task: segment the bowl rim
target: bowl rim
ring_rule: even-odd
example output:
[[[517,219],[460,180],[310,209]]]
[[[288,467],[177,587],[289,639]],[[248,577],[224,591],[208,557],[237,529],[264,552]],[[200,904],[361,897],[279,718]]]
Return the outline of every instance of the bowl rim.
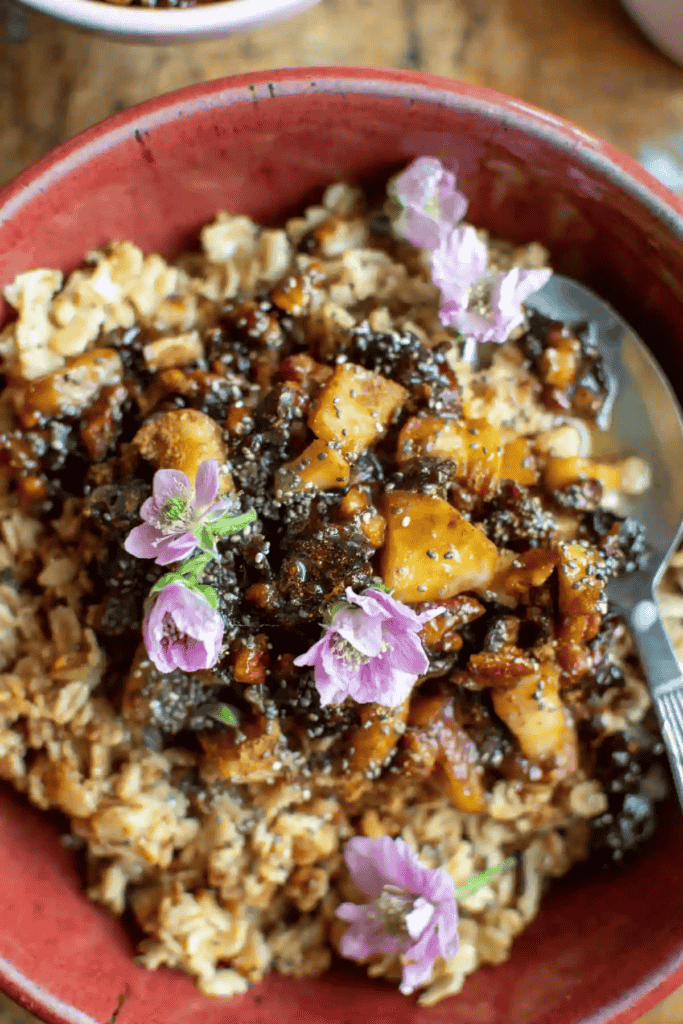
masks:
[[[138,37],[142,42],[166,38],[191,39],[222,32],[237,33],[298,14],[318,4],[321,0],[215,0],[189,8],[143,8],[129,6],[103,0],[19,0],[23,5],[52,17],[93,31],[107,34]]]
[[[160,127],[193,111],[229,107],[237,104],[266,102],[271,98],[352,94],[443,105],[451,109],[477,114],[533,136],[571,156],[574,161],[596,170],[627,192],[667,227],[683,243],[683,201],[627,154],[566,119],[492,89],[428,73],[383,67],[325,65],[296,67],[240,74],[186,87],[146,101],[111,116],[58,145],[0,189],[0,228],[21,211],[22,207],[78,167],[125,140]],[[619,997],[574,1024],[632,1024],[635,1018],[651,1009],[683,983],[683,936],[679,949],[662,964]],[[38,1012],[55,1024],[97,1024],[92,1018],[49,993],[0,957],[0,988],[32,1012]],[[71,3],[93,6],[93,0],[66,0]],[[252,0],[229,0],[231,6]],[[46,4],[65,0],[39,0]],[[208,5],[226,7],[227,3]]]

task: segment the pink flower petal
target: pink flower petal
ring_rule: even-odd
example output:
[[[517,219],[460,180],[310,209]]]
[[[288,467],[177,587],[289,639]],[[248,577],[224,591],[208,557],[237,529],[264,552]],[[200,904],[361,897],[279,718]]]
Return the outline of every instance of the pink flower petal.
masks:
[[[408,947],[402,956],[403,964],[402,979],[399,989],[402,994],[409,994],[428,983],[431,977],[435,960],[441,953],[438,941],[433,929],[428,927],[415,944]]]
[[[125,539],[124,544],[124,549],[129,553],[139,558],[155,558],[157,553],[156,547],[160,536],[160,531],[150,524],[146,522],[132,529]]]
[[[349,696],[359,703],[377,703],[389,707],[397,706],[407,698],[418,677],[427,670],[429,663],[419,635],[424,622],[440,614],[441,608],[432,608],[419,615],[384,591],[371,588],[359,595],[349,587],[346,591],[346,599],[351,607],[343,607],[337,611],[331,623],[327,626],[325,643],[318,642],[305,654],[295,659],[295,665],[313,665],[315,683],[324,705],[341,702]],[[358,655],[344,645],[339,640],[354,648]]]
[[[400,936],[391,935],[376,924],[370,907],[365,906],[360,908],[362,915],[346,931],[340,941],[340,951],[341,955],[354,960],[363,960],[372,955],[384,955],[400,951],[405,944],[405,940]]]
[[[218,470],[219,468],[217,459],[207,459],[201,463],[197,471],[195,482],[195,506],[202,508],[211,504],[216,496],[218,488],[219,477]]]
[[[344,859],[354,884],[366,894],[370,900],[376,900],[380,895],[384,886],[396,881],[394,857],[396,851],[395,842],[389,835],[374,840],[368,837],[356,836],[348,841],[344,849]],[[399,848],[397,857],[401,855]]]
[[[294,659],[293,664],[299,667],[308,666],[315,666],[322,656],[322,651],[325,646],[329,644],[329,638],[327,633],[323,638],[315,643],[308,651]]]
[[[163,469],[156,472],[153,479],[153,496],[161,508],[170,499],[178,496],[192,493],[192,485],[186,474],[176,470]]]
[[[342,609],[335,614],[332,624],[328,628],[328,634],[337,634],[344,639],[365,656],[372,658],[376,657],[382,652],[382,622],[353,609]]]
[[[466,310],[471,289],[484,275],[487,267],[488,255],[486,244],[479,238],[474,228],[468,225],[464,225],[457,228],[443,238],[439,248],[432,253],[431,260],[432,280],[441,291],[442,305],[448,303],[462,310]]]
[[[186,532],[179,535],[162,535],[157,544],[156,556],[155,560],[157,565],[167,565],[177,561],[181,561],[189,557],[197,546],[197,540],[193,533]]]
[[[551,275],[550,269],[525,270],[520,268],[515,268],[509,272],[498,274],[492,287],[491,300],[496,336],[495,340],[502,342],[506,340],[512,330],[523,322],[524,317],[522,307],[527,298],[545,284]]]
[[[161,507],[158,502],[154,497],[149,497],[142,505],[140,511],[140,518],[153,524],[157,522],[161,511]]]

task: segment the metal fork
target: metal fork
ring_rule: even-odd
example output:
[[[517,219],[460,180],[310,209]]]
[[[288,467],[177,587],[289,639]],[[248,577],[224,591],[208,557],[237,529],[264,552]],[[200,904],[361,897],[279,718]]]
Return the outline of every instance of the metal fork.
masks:
[[[598,426],[602,429],[595,439],[596,454],[632,454],[641,456],[651,467],[652,483],[646,493],[629,500],[628,514],[634,516],[644,527],[651,554],[646,568],[611,579],[606,591],[608,599],[627,624],[640,657],[661,728],[679,798],[683,808],[683,674],[657,606],[655,592],[667,564],[683,533],[683,414],[668,380],[647,347],[615,311],[586,287],[560,275],[554,275],[545,286],[527,300],[527,307],[576,329],[586,323],[594,334],[605,363],[610,389]]]

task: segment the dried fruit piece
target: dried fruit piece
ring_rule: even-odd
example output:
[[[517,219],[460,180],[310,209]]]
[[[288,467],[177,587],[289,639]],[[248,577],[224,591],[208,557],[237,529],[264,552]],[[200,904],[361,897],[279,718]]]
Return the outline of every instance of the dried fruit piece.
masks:
[[[532,587],[539,587],[546,583],[558,563],[558,557],[556,552],[545,549],[535,548],[516,555],[511,564],[506,568],[497,581],[499,587],[511,595],[522,595],[528,592]]]
[[[98,399],[87,411],[81,425],[80,434],[84,445],[92,461],[99,462],[104,458],[111,444],[118,435],[119,431],[119,425],[122,415],[122,405],[128,395],[125,387],[118,385],[110,385],[102,388]]]
[[[386,532],[386,520],[377,510],[371,502],[368,494],[357,486],[353,486],[347,493],[341,501],[338,512],[340,518],[348,521],[358,517],[358,524],[359,528],[366,538],[374,547],[379,548],[383,545]]]
[[[387,524],[387,533],[381,561],[381,571],[385,585],[391,588],[396,599],[409,603],[436,601],[453,597],[465,591],[486,586],[493,577],[498,559],[497,548],[482,532],[465,520],[457,510],[441,498],[404,491],[395,491],[386,493],[384,508]]]
[[[561,616],[590,615],[596,612],[598,603],[604,591],[605,581],[596,575],[599,560],[595,552],[590,551],[584,543],[565,542],[558,545],[556,550],[559,563],[558,582],[558,605]]]
[[[269,648],[269,641],[267,635],[262,633],[246,639],[238,639],[233,645],[231,653],[231,660],[232,674],[235,681],[247,685],[259,685],[265,682],[270,661]]]
[[[486,609],[478,600],[470,595],[462,594],[454,598],[438,602],[445,609],[442,613],[425,624],[423,632],[423,640],[426,647],[432,651],[457,651],[464,645],[458,630],[463,625],[473,621],[485,614]]]
[[[575,382],[582,356],[581,349],[581,343],[573,336],[563,333],[562,328],[554,328],[549,332],[546,342],[547,346],[538,361],[538,372],[545,384],[564,390]]]

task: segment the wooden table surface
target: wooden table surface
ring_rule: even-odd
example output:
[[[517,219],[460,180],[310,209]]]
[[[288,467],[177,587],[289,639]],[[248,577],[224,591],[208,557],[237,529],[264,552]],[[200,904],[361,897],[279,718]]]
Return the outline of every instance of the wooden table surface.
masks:
[[[230,39],[204,43],[159,47],[113,42],[88,35],[0,1],[0,185],[58,143],[116,111],[183,86],[239,72],[308,64],[383,65],[420,69],[496,88],[570,119],[667,174],[672,187],[683,189],[683,71],[654,49],[630,21],[617,0],[323,0],[319,6],[290,21]],[[640,1024],[683,1024],[683,989],[641,1020]],[[0,994],[0,1024],[35,1024],[35,1019]],[[145,1024],[127,1019],[124,1006],[118,1024]]]

